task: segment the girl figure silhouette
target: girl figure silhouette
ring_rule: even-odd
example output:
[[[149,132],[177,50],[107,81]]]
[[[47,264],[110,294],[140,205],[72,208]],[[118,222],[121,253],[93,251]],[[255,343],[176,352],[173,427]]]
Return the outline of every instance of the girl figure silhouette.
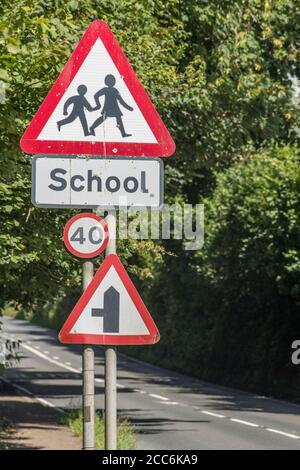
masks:
[[[114,87],[116,80],[114,75],[110,74],[106,76],[104,81],[106,86],[97,92],[94,96],[96,107],[92,110],[97,110],[101,108],[100,101],[99,97],[104,96],[105,98],[104,105],[100,117],[94,122],[90,128],[90,134],[95,136],[95,129],[103,123],[106,118],[111,117],[116,118],[117,126],[119,129],[123,138],[125,137],[129,137],[133,134],[128,134],[126,133],[122,119],[123,114],[119,106],[119,104],[128,110],[133,112],[133,108],[126,103],[121,96],[118,90]]]

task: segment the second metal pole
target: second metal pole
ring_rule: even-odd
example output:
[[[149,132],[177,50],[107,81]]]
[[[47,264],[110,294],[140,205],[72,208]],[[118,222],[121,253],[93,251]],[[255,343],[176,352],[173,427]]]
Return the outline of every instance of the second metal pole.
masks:
[[[95,412],[94,397],[94,348],[90,345],[83,345],[82,358],[83,395],[83,401],[82,405],[83,413],[83,450],[94,450],[95,420],[94,416]],[[83,261],[83,290],[84,292],[93,278],[93,263],[90,261]]]
[[[105,349],[105,450],[117,450],[117,388],[116,384],[117,380],[117,365],[116,346],[107,346]],[[116,218],[115,211],[109,211],[106,216],[106,222],[108,226],[109,236],[109,241],[106,248],[106,256],[116,253]]]

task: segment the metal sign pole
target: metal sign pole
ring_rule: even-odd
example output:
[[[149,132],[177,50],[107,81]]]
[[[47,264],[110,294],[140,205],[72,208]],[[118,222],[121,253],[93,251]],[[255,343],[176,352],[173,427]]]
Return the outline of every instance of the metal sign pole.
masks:
[[[112,346],[106,346],[105,349],[105,450],[117,450],[117,389],[116,385],[117,377],[117,368],[116,347]],[[109,240],[106,249],[106,256],[116,253],[116,218],[115,211],[108,211],[105,219],[108,226]]]
[[[95,421],[94,417],[95,413],[94,394],[94,348],[90,345],[83,345],[82,356],[82,367],[83,389],[83,399],[82,403],[83,415],[83,450],[94,450],[94,437],[95,433],[94,431]],[[83,261],[83,290],[84,292],[93,278],[94,270],[93,263],[90,261]]]

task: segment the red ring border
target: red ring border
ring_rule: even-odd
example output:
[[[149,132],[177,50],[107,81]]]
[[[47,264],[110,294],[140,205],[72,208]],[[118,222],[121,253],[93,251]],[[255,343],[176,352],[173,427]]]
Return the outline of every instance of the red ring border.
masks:
[[[72,254],[77,257],[86,259],[93,258],[97,256],[102,252],[103,252],[106,247],[109,240],[108,226],[104,220],[99,216],[95,214],[86,212],[87,213],[81,213],[74,216],[66,223],[64,230],[63,236],[65,245],[68,251]],[[91,218],[95,220],[101,224],[103,228],[104,233],[104,237],[103,242],[98,249],[91,253],[82,253],[74,249],[71,245],[68,238],[69,231],[73,223],[78,220],[86,217]]]

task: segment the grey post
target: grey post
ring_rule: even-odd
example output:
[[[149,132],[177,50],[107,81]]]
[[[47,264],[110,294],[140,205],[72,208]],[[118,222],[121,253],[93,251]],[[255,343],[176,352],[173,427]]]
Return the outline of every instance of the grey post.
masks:
[[[117,370],[116,347],[112,346],[106,346],[105,349],[105,450],[117,450],[117,389],[116,385],[117,379]],[[106,248],[106,256],[116,253],[116,218],[115,211],[108,211],[105,219],[108,226],[109,236],[109,241]]]
[[[83,389],[83,399],[82,403],[83,415],[83,450],[94,450],[94,428],[95,422],[94,417],[95,413],[94,394],[94,348],[90,345],[83,345],[82,358],[82,367]],[[93,278],[94,267],[92,261],[83,261],[83,290],[84,292]]]

